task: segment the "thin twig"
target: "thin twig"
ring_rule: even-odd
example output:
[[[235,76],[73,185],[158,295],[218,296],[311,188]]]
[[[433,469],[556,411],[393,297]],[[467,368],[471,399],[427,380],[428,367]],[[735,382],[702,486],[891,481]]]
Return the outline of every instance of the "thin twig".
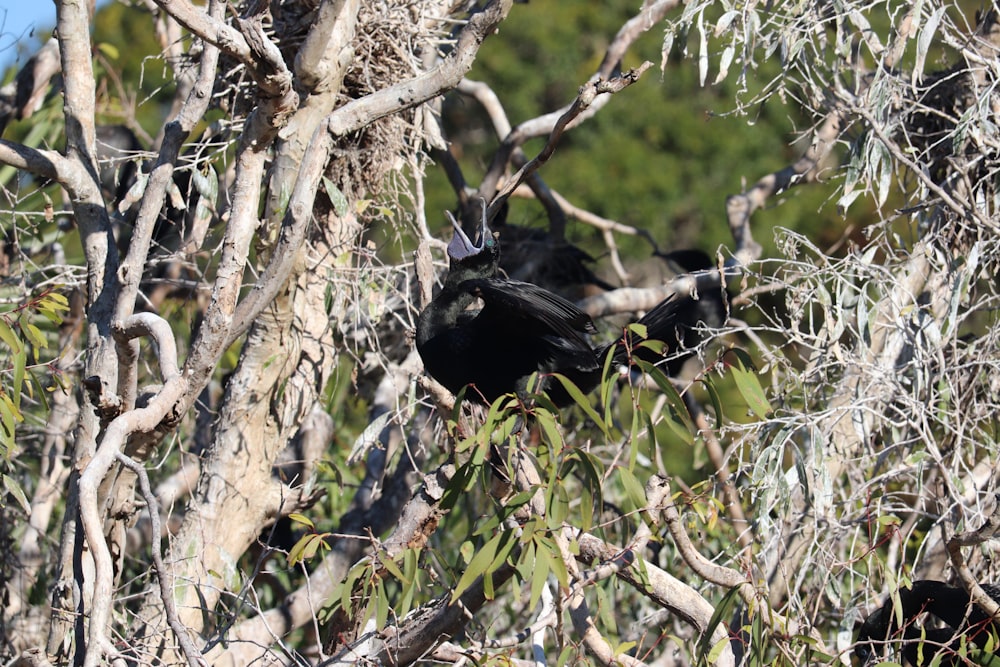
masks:
[[[172,569],[166,566],[163,560],[160,544],[161,532],[159,509],[155,494],[153,493],[145,467],[120,451],[115,458],[124,466],[136,474],[139,482],[139,488],[146,503],[153,537],[151,541],[151,555],[157,575],[162,603],[167,620],[190,667],[207,667],[208,663],[201,655],[191,638],[186,627],[182,623],[177,613],[173,590],[174,580]]]
[[[647,61],[638,67],[606,81],[600,80],[589,82],[583,86],[578,96],[567,111],[560,116],[540,153],[521,168],[511,177],[491,203],[487,215],[490,220],[494,217],[503,203],[518,186],[525,181],[528,176],[536,171],[547,162],[554,152],[562,135],[580,115],[590,107],[599,96],[614,94],[633,84],[653,65]]]

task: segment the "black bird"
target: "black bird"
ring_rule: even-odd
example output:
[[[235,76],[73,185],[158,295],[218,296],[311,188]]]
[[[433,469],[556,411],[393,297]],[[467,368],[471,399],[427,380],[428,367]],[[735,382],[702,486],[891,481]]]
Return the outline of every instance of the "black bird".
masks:
[[[665,364],[666,374],[672,377],[677,376],[688,359],[693,356],[697,347],[705,339],[701,327],[720,328],[725,325],[728,319],[730,304],[730,294],[722,283],[715,287],[700,290],[696,297],[688,296],[679,299],[677,311],[673,324],[669,331],[660,333],[660,338],[671,352]],[[673,272],[679,275],[700,273],[716,269],[716,264],[708,254],[698,249],[685,249],[656,254],[666,262]],[[648,359],[649,351],[642,350],[639,357]]]
[[[510,278],[529,282],[571,299],[578,298],[603,291],[611,290],[615,287],[599,278],[590,267],[596,261],[588,253],[547,229],[519,226],[507,222],[508,205],[506,201],[492,221],[492,228],[496,232],[504,250],[500,259],[500,269]]]
[[[854,652],[862,665],[873,664],[884,654],[888,643],[902,640],[902,655],[910,665],[929,665],[937,652],[942,652],[942,666],[972,664],[962,660],[958,655],[962,635],[968,644],[978,643],[982,645],[990,631],[995,629],[989,618],[978,606],[971,603],[969,593],[964,589],[933,580],[917,580],[910,589],[902,588],[898,591],[902,623],[901,631],[893,601],[889,599],[866,619],[860,629]],[[946,624],[947,628],[920,628],[915,621],[922,613],[930,614]],[[1000,586],[985,584],[983,588],[991,598],[1000,602]],[[922,653],[924,662],[918,662]],[[921,640],[924,647],[920,651]]]
[[[467,395],[486,404],[509,392],[526,393],[529,376],[538,371],[550,398],[557,407],[569,404],[572,399],[559,382],[545,380],[546,374],[561,373],[586,394],[599,384],[606,352],[613,347],[615,365],[627,365],[629,352],[642,340],[628,331],[612,345],[594,348],[585,336],[597,332],[591,318],[571,302],[533,284],[506,279],[498,275],[500,246],[488,226],[484,212],[477,240],[473,242],[452,217],[455,234],[448,247],[450,269],[442,290],[422,312],[417,321],[416,344],[428,373],[453,393],[471,385]],[[680,301],[668,297],[638,321],[646,327],[648,339],[672,339]],[[468,310],[478,297],[485,304],[479,311]]]

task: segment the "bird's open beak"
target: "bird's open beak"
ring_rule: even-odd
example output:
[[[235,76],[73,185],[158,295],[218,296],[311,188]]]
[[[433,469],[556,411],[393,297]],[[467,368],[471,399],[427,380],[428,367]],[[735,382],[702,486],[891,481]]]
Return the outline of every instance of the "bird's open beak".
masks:
[[[479,254],[484,248],[487,239],[492,236],[486,220],[486,206],[484,201],[482,220],[477,240],[478,244],[473,242],[465,233],[461,226],[449,210],[445,212],[454,229],[453,240],[449,243],[447,252],[452,259],[461,260]]]

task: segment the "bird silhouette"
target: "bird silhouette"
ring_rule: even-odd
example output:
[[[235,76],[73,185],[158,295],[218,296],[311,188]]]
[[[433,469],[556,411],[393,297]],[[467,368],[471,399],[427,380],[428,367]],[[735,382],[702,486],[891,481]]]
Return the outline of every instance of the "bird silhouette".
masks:
[[[917,580],[909,589],[901,588],[898,593],[902,623],[900,625],[895,604],[891,597],[865,620],[860,629],[854,652],[862,665],[875,664],[883,656],[889,644],[901,641],[901,654],[911,666],[928,665],[940,653],[940,666],[976,664],[958,657],[963,635],[966,644],[983,643],[991,630],[995,629],[990,619],[977,605],[971,604],[969,593],[965,589],[934,580]],[[931,614],[949,627],[922,627],[915,622],[922,613]],[[983,588],[991,598],[1000,602],[1000,586],[985,584]]]
[[[511,279],[525,281],[545,288],[569,299],[574,299],[614,289],[614,286],[599,278],[590,267],[595,263],[595,259],[585,251],[549,229],[521,226],[509,223],[507,219],[508,208],[506,201],[491,222],[491,226],[503,248],[498,267]]]
[[[721,283],[717,288],[703,289],[696,296],[688,295],[678,297],[678,305],[672,327],[666,331],[659,331],[660,338],[671,352],[664,365],[667,375],[673,377],[679,375],[685,363],[694,355],[697,348],[705,338],[702,328],[717,329],[723,327],[728,320],[730,305],[730,294]],[[708,254],[698,249],[684,249],[655,254],[665,261],[676,275],[698,274],[716,269],[716,264]],[[652,362],[649,349],[642,349],[637,353],[640,357]]]
[[[590,317],[570,301],[533,284],[508,279],[498,274],[500,243],[488,226],[484,207],[483,218],[472,240],[449,213],[455,233],[447,248],[451,267],[440,292],[419,315],[415,341],[427,372],[454,394],[468,386],[467,396],[486,404],[507,393],[527,394],[531,374],[539,372],[541,387],[558,408],[573,402],[562,383],[550,381],[552,373],[562,374],[586,394],[599,384],[605,357],[611,350],[614,365],[628,365],[630,353],[643,340],[628,327],[619,339],[608,345],[594,347],[586,337],[597,332]],[[646,338],[676,343],[678,336],[676,325],[684,320],[682,311],[686,300],[667,297],[637,322],[646,328]],[[483,304],[479,310],[469,310],[478,298]]]

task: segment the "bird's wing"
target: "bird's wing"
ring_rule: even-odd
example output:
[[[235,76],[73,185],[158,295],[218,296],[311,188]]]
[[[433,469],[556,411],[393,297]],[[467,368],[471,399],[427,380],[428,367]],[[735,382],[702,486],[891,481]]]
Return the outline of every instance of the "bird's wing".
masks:
[[[512,326],[521,327],[527,333],[544,336],[554,334],[579,344],[587,349],[591,349],[583,335],[596,333],[596,329],[589,315],[567,300],[538,286],[529,283],[500,279],[473,279],[463,282],[463,288],[482,299],[492,319],[509,321]]]

